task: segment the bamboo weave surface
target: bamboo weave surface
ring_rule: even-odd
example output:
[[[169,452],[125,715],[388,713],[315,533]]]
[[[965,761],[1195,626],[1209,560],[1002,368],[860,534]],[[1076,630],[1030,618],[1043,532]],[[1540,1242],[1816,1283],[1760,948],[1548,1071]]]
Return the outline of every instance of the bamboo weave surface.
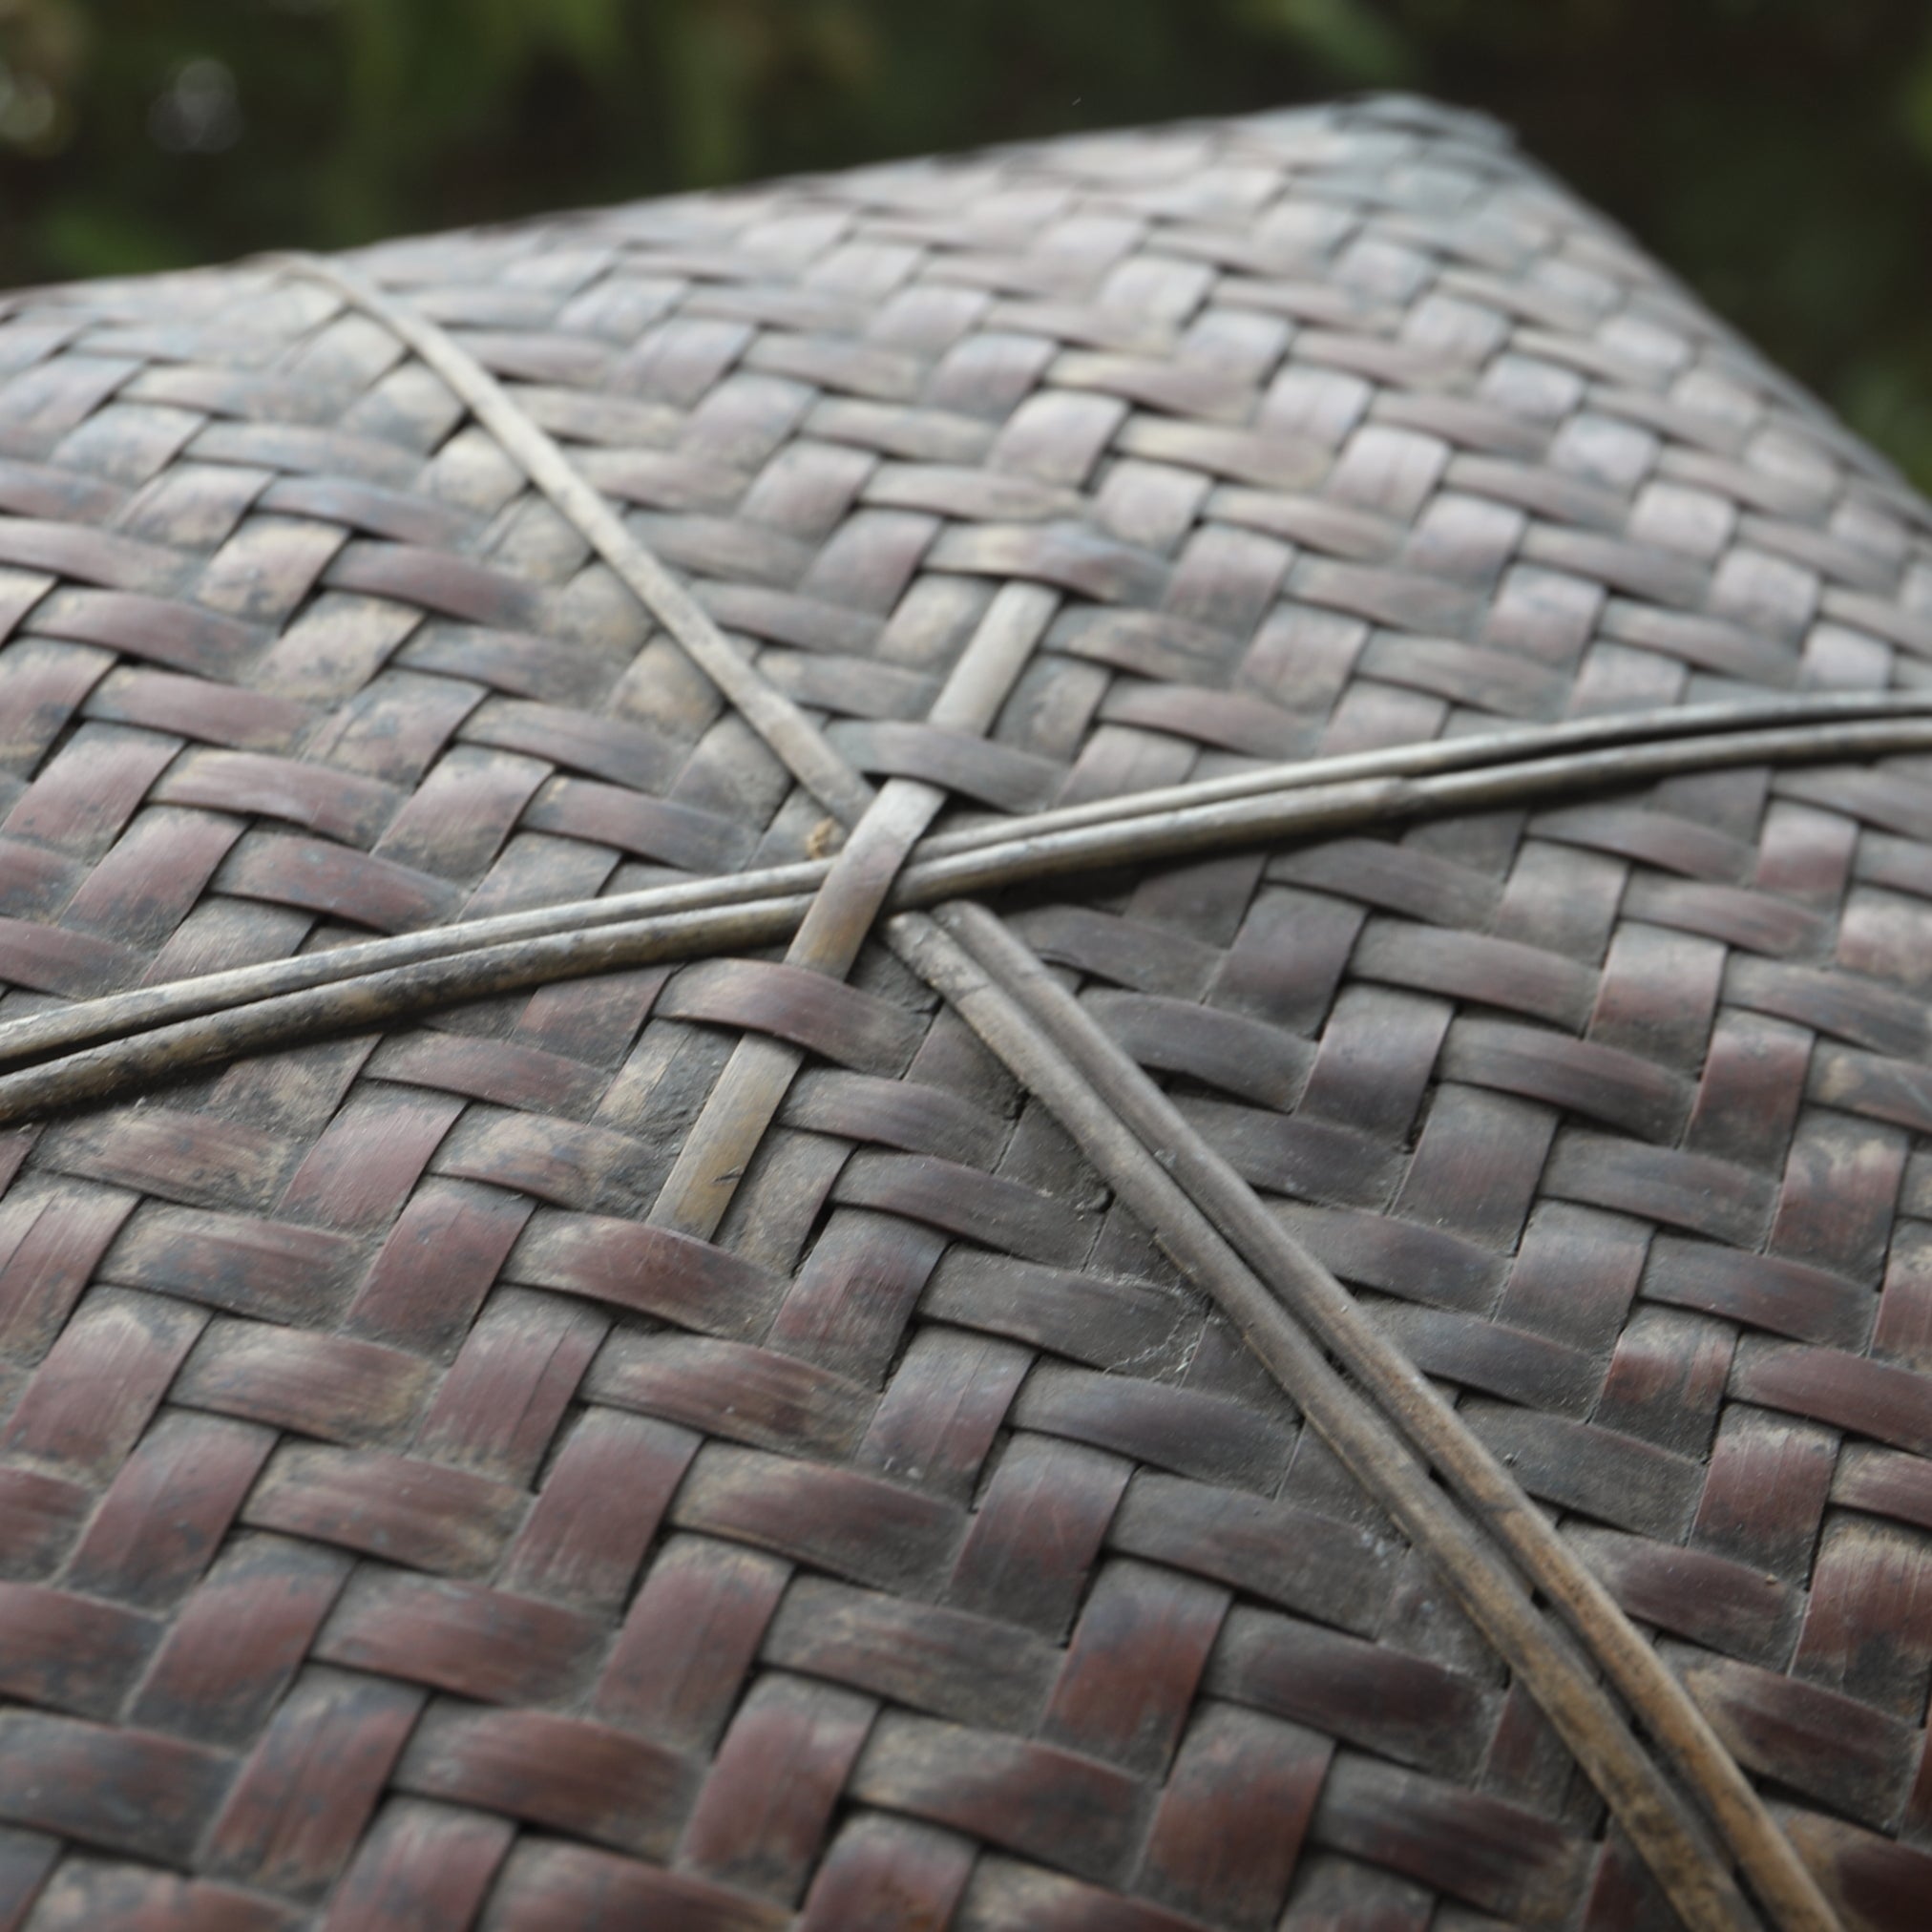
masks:
[[[1671,1919],[1520,1683],[1080,1148],[903,966],[873,943],[847,980],[763,957],[605,974],[256,1059],[14,1133],[0,1222],[0,1925],[835,1927],[1643,1927]],[[909,167],[368,251],[358,267],[482,361],[854,767],[943,789],[945,828],[1327,754],[1643,706],[1922,685],[1932,631],[1923,506],[1607,230],[1473,121],[1386,104]],[[1909,758],[1688,774],[1636,792],[1225,854],[1008,895],[1001,912],[1503,1458],[1690,1686],[1852,1925],[1917,1926],[1932,1877],[1926,1694],[1932,1665],[1932,1180],[1925,1007],[1932,786]],[[2,1018],[356,938],[823,853],[830,822],[457,403],[377,322],[281,269],[29,295],[0,326]],[[800,1060],[714,1228],[680,1233],[663,1185],[746,1039]],[[1054,599],[990,731],[928,724],[942,682],[1015,584]]]

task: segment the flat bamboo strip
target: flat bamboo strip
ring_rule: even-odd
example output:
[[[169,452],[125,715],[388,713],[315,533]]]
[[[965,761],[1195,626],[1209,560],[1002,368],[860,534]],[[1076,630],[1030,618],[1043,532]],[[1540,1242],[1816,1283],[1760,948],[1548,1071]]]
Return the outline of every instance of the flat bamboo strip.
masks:
[[[1339,1281],[1269,1213],[1253,1191],[1183,1118],[1147,1075],[1112,1041],[1011,931],[977,904],[959,902],[940,909],[934,917],[1069,1061],[1323,1349],[1329,1350],[1511,1553],[1537,1587],[1563,1611],[1650,1734],[1703,1800],[1753,1889],[1784,1932],[1832,1932],[1838,1922],[1815,1881],[1692,1699],[1509,1474],[1407,1357],[1374,1326]]]
[[[650,1212],[651,1223],[706,1240],[714,1233],[805,1057],[801,1048],[748,1033],[738,1042],[689,1132]],[[788,951],[787,963],[842,979],[848,976],[911,851],[948,799],[944,788],[914,779],[894,778],[880,790],[836,858]],[[988,731],[1059,605],[1059,595],[1036,586],[1011,582],[998,590],[932,706],[927,723],[940,729],[977,733]]]
[[[1596,753],[1581,749],[1548,757],[1555,732],[1514,733],[1454,743],[1491,748],[1494,765],[1466,773],[1423,773],[1408,784],[1395,784],[1416,748],[1272,768],[1280,779],[1268,792],[1225,795],[1225,780],[1128,796],[1073,815],[1047,811],[919,841],[891,902],[901,909],[1052,874],[1216,850],[1250,838],[1331,835],[1368,825],[1497,804],[1546,802],[1572,792],[1748,762],[1808,763],[1932,749],[1924,719],[1932,701],[1918,699],[1886,705],[1854,737],[1843,704],[1700,708],[1726,728],[1702,736]],[[12,1065],[242,1004],[444,956],[603,925],[660,919],[725,905],[816,892],[833,861],[816,860],[535,909],[115,994],[0,1024],[0,1066]],[[1620,741],[1659,721],[1661,738],[1677,713],[1630,713]],[[1788,720],[1775,734],[1751,731],[1768,718]]]
[[[845,762],[800,709],[759,674],[685,588],[628,530],[600,494],[581,476],[553,440],[441,326],[394,304],[368,281],[335,261],[299,254],[265,258],[267,264],[322,284],[387,327],[442,380],[530,478],[568,518],[802,783],[845,825],[857,821],[873,795],[872,788]]]
[[[1306,1332],[1263,1284],[1213,1214],[1182,1186],[1123,1117],[1118,1092],[1067,1052],[1065,1039],[1042,1030],[1003,958],[983,956],[977,926],[998,924],[977,907],[966,949],[922,914],[892,919],[886,934],[902,958],[949,999],[1010,1072],[1042,1101],[1123,1200],[1153,1228],[1167,1253],[1234,1321],[1257,1354],[1348,1468],[1438,1568],[1473,1619],[1525,1685],[1618,1818],[1690,1932],[1745,1932],[1761,1924],[1696,1816],[1632,1733],[1629,1723],[1516,1577],[1418,1464],[1386,1419],[1345,1382]],[[1828,1932],[1832,1919],[1781,1913],[1775,1922],[1786,1932]],[[954,930],[956,908],[939,915]]]

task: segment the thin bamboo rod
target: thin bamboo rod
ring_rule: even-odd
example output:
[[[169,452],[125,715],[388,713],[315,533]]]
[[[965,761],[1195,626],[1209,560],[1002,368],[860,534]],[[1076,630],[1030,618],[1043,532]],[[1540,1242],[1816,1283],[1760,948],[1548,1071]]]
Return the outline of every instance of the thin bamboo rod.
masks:
[[[1341,755],[1274,764],[1215,779],[1153,789],[1035,814],[1029,822],[1036,834],[1081,828],[1127,815],[1220,803],[1279,790],[1374,778],[1427,775],[1670,738],[1932,713],[1932,696],[1919,692],[1816,693],[1791,698],[1644,709],[1543,726],[1525,726]],[[935,858],[998,842],[1004,828],[997,822],[947,833],[932,842],[927,854]]]
[[[800,924],[811,903],[810,895],[794,895],[532,938],[365,974],[350,979],[285,992],[166,1024],[0,1076],[0,1126],[15,1124],[62,1107],[109,1100],[221,1060],[274,1051],[412,1017],[437,1007],[565,979],[715,953],[760,948],[783,939]]]
[[[577,528],[790,770],[845,824],[853,823],[871,801],[873,789],[834,749],[799,707],[760,675],[680,581],[628,530],[602,495],[576,470],[554,440],[504,391],[500,385],[438,325],[393,303],[370,282],[337,262],[302,254],[266,257],[266,263],[321,284],[388,329],[444,382],[534,483]]]
[[[1880,756],[1932,750],[1932,718],[1906,717],[1840,724],[1827,723],[1616,746],[1436,775],[1375,777],[1314,788],[1287,787],[1268,794],[1138,813],[1073,829],[1038,831],[1026,821],[1016,821],[1009,837],[976,850],[933,858],[921,848],[901,882],[902,903],[927,906],[951,893],[981,892],[1051,875],[1183,858],[1267,840],[1309,840],[1421,817],[1563,802],[1582,794],[1697,771],[1754,764],[1857,762]]]
[[[1492,767],[1413,777],[1373,771],[1340,783],[1302,777],[1334,768],[1334,762],[1287,769],[1289,778],[1270,792],[1224,798],[1208,787],[1183,787],[1112,803],[1112,814],[1069,826],[1060,813],[1016,816],[981,835],[927,838],[916,845],[888,904],[898,911],[1060,874],[1192,855],[1267,839],[1310,839],[1446,812],[1550,803],[1569,795],[1735,764],[1831,762],[1932,749],[1932,717],[1911,712],[1863,722],[1795,724],[1772,731],[1739,729],[1603,750],[1511,758]],[[506,914],[116,994],[0,1024],[0,1067],[12,1066],[221,1010],[450,956],[604,925],[620,925],[817,891],[834,861],[818,859]],[[1507,742],[1534,751],[1548,740],[1527,732]],[[1741,706],[1738,721],[1761,719],[1763,707]]]
[[[214,1012],[450,956],[601,926],[694,914],[723,906],[811,892],[824,881],[829,861],[807,861],[788,866],[699,879],[595,900],[570,902],[339,947],[109,995],[0,1024],[0,1066],[21,1064],[61,1050],[101,1042]]]
[[[1516,1481],[1400,1350],[1376,1329],[1335,1276],[1270,1214],[1253,1191],[1187,1123],[1143,1069],[1106,1035],[1009,929],[977,904],[958,902],[940,909],[935,919],[1071,1063],[1321,1347],[1329,1351],[1506,1547],[1539,1589],[1560,1607],[1654,1739],[1703,1802],[1748,1880],[1783,1932],[1833,1932],[1838,1922],[1811,1875],[1690,1695]]]
[[[1120,1111],[1118,1093],[1067,1052],[1065,1040],[1041,1028],[1003,960],[982,953],[976,928],[962,948],[953,907],[940,914],[948,932],[921,914],[892,919],[886,935],[899,956],[950,1001],[1012,1074],[1054,1113],[1117,1195],[1151,1227],[1167,1253],[1228,1314],[1325,1441],[1441,1573],[1475,1622],[1523,1682],[1610,1807],[1690,1932],[1745,1932],[1761,1924],[1695,1814],[1634,1736],[1626,1718],[1507,1567],[1419,1465],[1388,1422],[1348,1385],[1238,1251],[1215,1215],[1184,1189]],[[1829,1932],[1832,1921],[1780,1916],[1782,1932]]]

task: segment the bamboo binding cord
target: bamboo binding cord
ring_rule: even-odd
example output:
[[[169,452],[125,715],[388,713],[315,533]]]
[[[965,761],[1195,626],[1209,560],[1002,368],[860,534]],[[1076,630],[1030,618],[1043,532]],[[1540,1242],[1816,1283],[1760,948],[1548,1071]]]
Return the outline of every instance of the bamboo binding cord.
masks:
[[[1209,1211],[1166,1170],[1166,1159],[1136,1137],[1117,1102],[1066,1051],[1065,1038],[1041,1032],[1023,980],[1001,955],[985,937],[997,921],[976,908],[948,907],[937,917],[900,915],[887,930],[895,951],[953,1003],[1013,1075],[1047,1105],[1107,1180],[1148,1224],[1173,1260],[1224,1310],[1345,1465],[1438,1566],[1467,1610],[1531,1690],[1550,1721],[1630,1834],[1690,1932],[1740,1932],[1760,1922],[1712,1847],[1703,1827],[1631,1733],[1626,1719],[1535,1606],[1516,1576],[1445,1500],[1379,1413],[1332,1368],[1295,1312],[1269,1293]],[[1836,1922],[1768,1893],[1778,1926],[1828,1932]]]
[[[1319,838],[1343,830],[1490,806],[1552,802],[1574,794],[1742,764],[1803,764],[1865,758],[1926,748],[1932,699],[1906,694],[1832,697],[1651,712],[1307,762],[991,822],[916,840],[890,901],[902,910],[970,891],[994,891],[1045,876],[1211,851],[1268,837]],[[543,937],[818,891],[831,872],[832,860],[809,860],[462,922],[95,998],[0,1024],[0,1067],[24,1064],[64,1049],[129,1036],[150,1027],[419,962]],[[1695,721],[1697,736],[1678,732],[1679,718]]]
[[[353,1028],[368,1011],[353,989],[365,979],[381,981],[385,1015],[391,1019],[556,978],[697,956],[727,929],[746,947],[788,940],[836,862],[809,861],[466,922],[99,998],[0,1025],[0,1124],[120,1093],[211,1061]],[[897,912],[1047,878],[1375,828],[1471,810],[1564,801],[1633,783],[1752,764],[1800,766],[1932,749],[1932,721],[1921,716],[1926,700],[1887,704],[1877,718],[1841,721],[1842,704],[1811,723],[1519,759],[1445,771],[1357,777],[1226,795],[1222,785],[1166,788],[1144,812],[1131,795],[1105,812],[1045,812],[915,841],[885,899]],[[1756,723],[1766,707],[1749,706],[1738,723]],[[1546,734],[1525,732],[1526,748],[1540,747]]]
[[[521,410],[495,381],[438,326],[394,304],[368,280],[337,262],[306,254],[266,257],[265,264],[320,283],[388,328],[443,381],[533,482],[577,528],[789,769],[840,821],[852,824],[872,801],[872,789],[836,752],[792,702],[761,678],[686,589],[624,527],[600,494],[576,471],[556,442]]]
[[[633,537],[557,448],[439,327],[401,311],[358,277],[305,257],[286,266],[327,284],[388,326],[441,376],[565,515],[569,517],[792,770],[849,828],[860,825],[876,795],[800,712],[758,676],[669,574]],[[1659,1666],[1648,1677],[1629,1660],[1646,1647],[1606,1597],[1599,1616],[1581,1569],[1551,1535],[1545,1548],[1517,1532],[1539,1582],[1571,1568],[1559,1600],[1592,1610],[1577,1626],[1617,1676],[1638,1713],[1700,1797],[1782,1932],[1823,1932],[1836,1922],[1808,1874],[1683,1690]],[[1560,1670],[1503,1598],[1471,1588],[1479,1621],[1531,1683],[1695,1932],[1733,1932],[1751,1922],[1747,1909],[1712,1864],[1607,1707],[1591,1704],[1573,1672]],[[905,780],[887,789],[887,808],[850,864],[830,869],[838,892],[799,909],[810,963],[849,961],[940,799],[934,788]],[[1230,838],[1279,835],[1294,813],[1281,799],[1222,794],[1133,823],[1139,837],[1119,838],[1119,822],[1081,815],[1042,832],[1043,868],[1088,865],[1110,833],[1122,859],[1208,849]],[[796,1060],[757,1047],[733,1060],[712,1126],[702,1128],[667,1211],[670,1223],[713,1228],[735,1171],[719,1164],[749,1150],[773,1114]],[[1052,604],[1038,593],[1016,593],[986,625],[943,700],[983,727],[1042,629]],[[1328,800],[1331,825],[1414,813],[1421,797],[1451,796],[1462,807],[1532,794],[1549,771],[1512,776],[1504,768],[1439,792],[1428,781],[1392,777],[1344,785]],[[1436,1523],[1429,1535],[1449,1548],[1447,1499],[1428,1489],[1406,1498],[1402,1511]],[[1470,1468],[1482,1451],[1446,1410],[1434,1447]],[[1263,1210],[1244,1185],[1228,1177],[1236,1193],[1220,1202],[1237,1237]],[[1526,1497],[1498,1469],[1492,1493],[1514,1517],[1537,1518]],[[628,928],[620,925],[553,939],[598,938],[605,960],[620,956]],[[570,947],[537,939],[545,954],[524,963],[541,972]],[[418,968],[447,986],[462,956]],[[1395,1490],[1380,1459],[1362,1461],[1379,1472],[1371,1488],[1388,1502]],[[899,942],[917,956],[925,925],[914,914]],[[1350,1421],[1333,1401],[1325,1412],[1338,1437],[1349,1438]],[[987,872],[985,853],[952,857],[955,868]],[[987,928],[956,915],[984,946]],[[394,983],[364,1003],[403,997]],[[1104,1136],[1104,1117],[1089,1114],[1090,1131]],[[1858,744],[1853,725],[1840,727],[1840,744]],[[934,977],[944,970],[928,943]],[[1628,769],[1647,763],[1623,752]]]
[[[1379,1408],[1502,1540],[1535,1585],[1557,1604],[1651,1733],[1704,1798],[1753,1887],[1780,1926],[1828,1932],[1838,1921],[1810,1874],[1692,1700],[1514,1480],[1407,1358],[1370,1322],[1337,1278],[1271,1217],[1250,1188],[1181,1116],[1147,1075],[1106,1036],[1008,928],[978,905],[962,901],[939,910],[937,922],[1070,1062],[1298,1322],[1353,1375]],[[1233,1297],[1228,1307],[1250,1335],[1274,1330],[1251,1297]]]

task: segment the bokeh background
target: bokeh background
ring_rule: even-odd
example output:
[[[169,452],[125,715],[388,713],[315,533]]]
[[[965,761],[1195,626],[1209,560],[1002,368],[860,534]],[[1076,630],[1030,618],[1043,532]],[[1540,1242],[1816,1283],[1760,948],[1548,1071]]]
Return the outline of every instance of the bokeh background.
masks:
[[[1363,89],[1409,88],[1490,111],[1927,487],[1932,487],[1932,10],[1923,0],[0,0],[0,285],[178,265],[275,246],[320,246],[771,174],[1040,135],[1290,103]]]

